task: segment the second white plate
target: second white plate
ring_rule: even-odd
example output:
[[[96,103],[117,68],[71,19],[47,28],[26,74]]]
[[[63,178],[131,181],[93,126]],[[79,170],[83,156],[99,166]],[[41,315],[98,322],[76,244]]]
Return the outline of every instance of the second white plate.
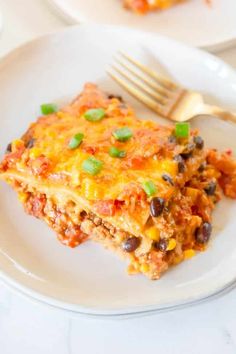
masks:
[[[236,42],[236,0],[212,0],[212,7],[207,6],[204,2],[206,0],[192,0],[172,8],[166,11],[151,13],[145,16],[136,15],[124,9],[120,0],[48,0],[58,12],[68,20],[73,23],[89,23],[93,22],[101,24],[121,25],[152,32],[167,36],[194,46],[203,47],[213,51],[222,49],[231,45]]]
[[[236,202],[224,199],[218,206],[214,214],[214,238],[208,250],[189,261],[183,263],[168,272],[158,281],[151,281],[142,276],[128,276],[125,271],[126,265],[115,255],[96,244],[88,242],[75,249],[71,249],[61,245],[53,232],[42,222],[25,214],[14,192],[2,182],[0,188],[0,275],[8,284],[30,296],[54,306],[73,311],[99,315],[128,314],[163,309],[196,301],[218,292],[233,282],[236,277],[236,243],[235,238],[236,218]],[[0,61],[0,105],[1,109],[0,126],[0,148],[2,153],[8,142],[21,135],[27,127],[39,114],[39,106],[45,102],[55,102],[59,104],[72,99],[79,93],[85,82],[91,81],[97,83],[108,92],[120,94],[131,103],[140,117],[167,123],[138,103],[112,82],[106,74],[106,69],[116,52],[121,48],[151,67],[156,68],[159,61],[173,79],[188,87],[201,91],[206,94],[209,102],[213,102],[233,108],[235,104],[236,90],[236,73],[221,61],[208,54],[156,35],[147,36],[144,32],[106,26],[79,26],[40,38],[17,49]],[[193,121],[193,126],[201,128],[201,132],[208,145],[222,149],[230,147],[236,151],[236,127],[214,119]]]

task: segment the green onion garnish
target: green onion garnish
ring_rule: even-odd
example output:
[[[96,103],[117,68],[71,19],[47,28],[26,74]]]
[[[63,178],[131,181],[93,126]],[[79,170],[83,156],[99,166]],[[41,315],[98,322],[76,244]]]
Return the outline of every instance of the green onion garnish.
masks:
[[[47,115],[57,112],[58,109],[56,105],[52,103],[46,103],[48,104],[43,104],[40,106],[42,114],[45,115]]]
[[[112,157],[122,158],[126,156],[126,152],[124,150],[120,150],[117,148],[113,146],[113,148],[112,146],[109,150],[109,155]]]
[[[94,157],[91,156],[82,163],[82,169],[86,172],[94,176],[95,175],[96,175],[101,171],[103,164],[103,162],[99,160]]]
[[[105,114],[105,110],[101,108],[97,108],[99,109],[90,109],[84,113],[84,115],[85,119],[92,122],[96,122],[102,120],[104,118]]]
[[[177,124],[176,122],[175,129],[175,134],[177,138],[187,138],[189,136],[189,132],[190,128],[189,123],[185,122],[178,122]]]
[[[154,183],[150,180],[143,183],[143,188],[145,192],[149,197],[155,194],[156,192],[156,187]]]
[[[124,142],[130,139],[133,135],[132,131],[128,127],[125,127],[118,129],[113,132],[113,136],[114,136],[116,140],[123,142]]]
[[[68,145],[70,149],[76,149],[81,144],[84,137],[84,134],[82,133],[78,133],[72,137]]]

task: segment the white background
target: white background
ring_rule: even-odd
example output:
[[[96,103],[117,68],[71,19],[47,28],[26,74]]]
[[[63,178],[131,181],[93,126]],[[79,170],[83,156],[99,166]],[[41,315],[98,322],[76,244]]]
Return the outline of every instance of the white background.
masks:
[[[236,354],[236,290],[220,298],[204,304],[190,307],[186,309],[146,317],[121,320],[101,320],[82,317],[72,317],[68,314],[60,311],[51,309],[44,305],[35,304],[28,299],[23,298],[0,284],[0,354],[7,354],[88,354],[125,354],[132,353],[139,354],[144,353],[157,354]],[[0,0],[0,9],[2,13],[4,22],[2,34],[0,36],[0,55],[3,55],[19,44],[40,35],[68,26],[54,14],[47,4],[47,0]],[[236,68],[236,48],[232,48],[216,54]]]

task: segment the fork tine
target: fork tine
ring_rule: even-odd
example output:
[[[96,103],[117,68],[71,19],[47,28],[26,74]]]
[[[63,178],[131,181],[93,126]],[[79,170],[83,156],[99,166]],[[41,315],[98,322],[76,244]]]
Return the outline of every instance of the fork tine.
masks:
[[[154,71],[150,69],[138,61],[132,58],[126,54],[121,51],[119,53],[127,60],[131,63],[136,66],[147,74],[152,78],[153,78],[158,81],[161,85],[170,90],[172,90],[178,88],[178,86],[173,82],[159,75]]]
[[[107,69],[107,73],[121,86],[134,97],[140,101],[148,107],[157,113],[161,115],[162,115],[162,106],[156,102],[156,101],[140,91],[133,85],[128,83],[124,80],[118,76],[113,73],[112,71],[108,70]]]
[[[123,67],[135,76],[141,80],[149,86],[153,88],[154,90],[167,98],[170,96],[170,91],[162,86],[151,78],[145,72],[140,70],[138,71],[134,69],[134,66],[131,67],[131,66],[126,63],[127,62],[118,57],[115,57],[115,60]]]
[[[113,65],[112,68],[122,76],[127,79],[134,84],[143,91],[157,100],[159,104],[164,104],[166,103],[166,99],[163,96],[156,92],[151,88],[145,85],[140,81],[130,75],[125,71],[117,66],[118,65]]]

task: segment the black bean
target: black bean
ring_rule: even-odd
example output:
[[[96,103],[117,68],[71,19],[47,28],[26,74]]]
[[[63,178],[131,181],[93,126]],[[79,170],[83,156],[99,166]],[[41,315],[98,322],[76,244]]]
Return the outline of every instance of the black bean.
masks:
[[[203,149],[204,145],[204,141],[201,136],[195,136],[194,138],[194,142],[196,146],[197,149]]]
[[[87,216],[87,212],[83,210],[83,211],[80,212],[80,217],[83,219]]]
[[[176,144],[177,143],[177,139],[174,135],[170,135],[168,138],[168,142],[171,143]]]
[[[139,247],[140,243],[140,239],[136,237],[130,237],[128,238],[123,242],[122,247],[124,251],[128,252],[132,252],[134,251]]]
[[[212,229],[212,225],[210,223],[206,222],[204,222],[201,227],[196,230],[195,237],[197,242],[202,244],[206,244],[209,240],[211,235]]]
[[[191,157],[194,151],[195,147],[196,147],[194,143],[190,143],[186,145],[184,149],[181,153],[182,154],[180,154],[183,159],[187,159]]]
[[[163,180],[167,182],[173,186],[174,184],[174,183],[171,177],[167,174],[163,174],[162,177]]]
[[[122,102],[123,102],[123,100],[122,96],[110,94],[108,95],[108,99],[112,99],[115,98]]]
[[[26,143],[26,148],[30,148],[29,149],[33,147],[35,143],[36,139],[33,138],[29,139]]]
[[[215,194],[216,188],[216,182],[212,181],[204,188],[204,189],[207,195],[211,196]]]
[[[158,250],[162,252],[165,252],[167,248],[168,244],[167,240],[166,239],[162,239],[158,242],[154,243],[154,247]]]
[[[199,166],[198,170],[199,172],[203,172],[205,170],[206,166],[206,162],[204,162]]]
[[[181,157],[183,156],[177,155],[174,157],[174,159],[178,164],[178,169],[179,173],[181,173],[185,172],[185,166],[184,159]]]
[[[6,148],[5,153],[11,153],[12,151],[12,145],[13,144],[9,143]]]
[[[154,197],[151,201],[150,206],[150,212],[153,217],[157,217],[162,214],[165,204],[165,200],[162,198],[158,197]]]

